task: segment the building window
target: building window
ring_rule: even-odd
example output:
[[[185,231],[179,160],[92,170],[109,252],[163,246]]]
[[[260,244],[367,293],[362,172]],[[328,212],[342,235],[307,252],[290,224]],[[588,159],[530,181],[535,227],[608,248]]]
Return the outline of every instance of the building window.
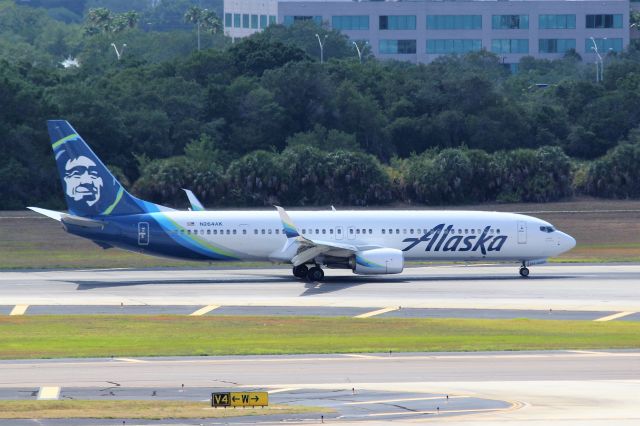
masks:
[[[427,29],[434,30],[465,29],[482,29],[482,15],[427,15]]]
[[[595,38],[594,40],[600,54],[605,54],[609,52],[622,52],[623,48],[623,42],[622,38]],[[593,53],[594,51],[593,41],[589,38],[585,40],[585,53]]]
[[[601,14],[599,15],[586,15],[586,28],[622,28],[622,14]]]
[[[251,15],[251,28],[253,29],[257,29],[258,27],[258,15]]]
[[[276,16],[272,15],[269,15],[268,17],[269,21],[269,25],[276,24]]]
[[[539,39],[539,53],[564,53],[571,49],[576,49],[576,39]]]
[[[317,25],[321,25],[322,23],[322,16],[306,16],[296,15],[294,16],[290,15],[286,15],[288,16],[284,16],[284,25],[288,26],[292,25],[296,22],[301,21],[314,21]]]
[[[263,29],[267,27],[267,15],[260,15],[260,28]]]
[[[225,27],[229,28],[232,27],[233,15],[230,13],[226,13],[225,16]]]
[[[431,54],[461,54],[474,51],[480,51],[482,47],[482,42],[478,39],[440,39],[438,40],[427,40],[426,49],[426,53]]]
[[[528,15],[492,15],[492,29],[529,29],[529,19]]]
[[[243,14],[242,17],[242,27],[245,28],[249,28],[249,23],[250,15],[248,14]]]
[[[384,54],[416,54],[416,40],[379,40],[379,53]]]
[[[346,15],[344,16],[332,16],[332,28],[339,30],[369,30],[369,15]]]
[[[233,26],[236,28],[240,28],[241,26],[241,14],[233,14],[233,19],[234,21]]]
[[[384,15],[379,17],[379,30],[416,30],[416,15]]]
[[[498,54],[503,53],[529,53],[529,39],[493,39],[492,44],[491,51]]]
[[[547,14],[543,15],[539,15],[539,29],[576,29],[576,15],[568,14],[552,15],[554,14]]]

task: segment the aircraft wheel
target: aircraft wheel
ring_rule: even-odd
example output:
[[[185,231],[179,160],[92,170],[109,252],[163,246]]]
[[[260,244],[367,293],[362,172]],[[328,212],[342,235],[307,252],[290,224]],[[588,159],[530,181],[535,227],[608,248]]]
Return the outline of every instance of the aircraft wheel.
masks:
[[[294,266],[292,271],[294,276],[298,278],[305,278],[309,272],[309,268],[305,265],[304,264],[302,265]]]
[[[521,267],[519,271],[520,275],[525,278],[529,276],[529,272],[530,272],[528,268],[526,267]]]
[[[315,266],[310,269],[309,270],[307,276],[308,279],[313,282],[318,281],[322,281],[324,277],[324,273],[320,267]]]

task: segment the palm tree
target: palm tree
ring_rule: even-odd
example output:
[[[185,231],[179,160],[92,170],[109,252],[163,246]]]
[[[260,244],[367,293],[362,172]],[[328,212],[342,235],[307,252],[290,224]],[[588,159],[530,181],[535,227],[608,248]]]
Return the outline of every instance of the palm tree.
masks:
[[[140,16],[137,12],[133,11],[129,11],[129,12],[124,13],[121,15],[126,23],[128,28],[135,28],[139,22]]]
[[[97,28],[101,31],[105,33],[109,31],[112,23],[113,17],[110,10],[106,8],[93,8],[95,9],[90,9],[87,16],[87,20],[90,25]]]
[[[199,51],[201,44],[200,41],[200,27],[203,20],[205,10],[202,9],[197,6],[190,6],[185,13],[184,18],[186,22],[195,24],[197,28],[197,45]]]
[[[214,11],[209,11],[205,9],[203,12],[202,20],[203,26],[206,31],[213,35],[218,33],[222,31],[222,25],[220,20],[217,15]]]

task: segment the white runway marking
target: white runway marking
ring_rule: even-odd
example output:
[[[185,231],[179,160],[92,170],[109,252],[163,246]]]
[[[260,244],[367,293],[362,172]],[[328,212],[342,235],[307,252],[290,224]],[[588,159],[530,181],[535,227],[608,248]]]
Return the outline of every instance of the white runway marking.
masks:
[[[129,358],[114,358],[114,360],[123,362],[134,363],[146,363],[149,361],[139,359]]]
[[[29,306],[30,305],[16,305],[12,310],[9,315],[13,316],[24,315]]]
[[[208,305],[204,307],[195,311],[196,312],[191,313],[190,316],[201,316],[216,309],[220,307],[219,305]]]
[[[48,386],[44,386],[39,389],[39,391],[37,399],[40,400],[55,400],[59,399],[59,396],[61,388],[60,387]]]
[[[377,310],[357,315],[353,318],[368,318],[379,315],[389,312],[395,311],[400,309],[400,307],[386,307],[388,308],[384,308]]]
[[[344,356],[348,357],[366,359],[382,359],[387,357],[376,356],[372,355],[358,354],[344,354]]]
[[[614,314],[596,319],[594,321],[600,322],[609,321],[617,319],[637,313],[635,312],[620,312],[615,314]]]
[[[301,388],[281,388],[279,389],[269,390],[268,393],[270,394],[274,394],[278,393],[294,391],[299,389]]]

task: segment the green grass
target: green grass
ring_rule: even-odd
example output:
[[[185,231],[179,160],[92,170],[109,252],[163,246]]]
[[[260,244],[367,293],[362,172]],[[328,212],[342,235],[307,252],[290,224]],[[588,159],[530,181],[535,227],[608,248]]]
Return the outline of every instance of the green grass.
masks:
[[[173,316],[68,316],[46,316],[0,317],[0,359],[75,357],[264,354],[338,353],[424,351],[478,351],[631,348],[640,347],[640,323],[619,321],[613,322],[530,320],[426,319],[286,317],[237,317],[215,316],[205,317]]]
[[[107,401],[89,400],[36,401],[30,400],[18,400],[14,401],[0,401],[0,419],[15,419],[92,418],[117,419],[127,418],[138,419],[212,418],[219,418],[276,414],[310,413],[311,412],[322,413],[333,412],[329,409],[314,407],[277,405],[265,408],[249,409],[215,409],[210,407],[208,403],[200,402],[155,400],[151,401],[127,400],[113,400]]]

